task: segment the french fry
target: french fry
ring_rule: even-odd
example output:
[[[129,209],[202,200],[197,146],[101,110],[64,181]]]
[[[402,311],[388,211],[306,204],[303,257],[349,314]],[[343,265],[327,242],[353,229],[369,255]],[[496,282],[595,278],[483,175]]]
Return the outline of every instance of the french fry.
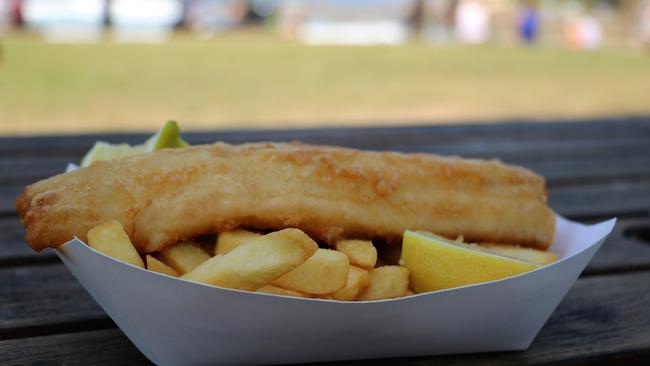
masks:
[[[345,287],[349,269],[349,261],[346,255],[337,251],[326,249],[318,249],[315,253],[300,266],[273,282],[273,285],[279,287],[309,294],[319,295],[332,293]]]
[[[257,233],[241,229],[237,229],[235,230],[223,232],[218,235],[214,250],[215,255],[225,254],[229,252],[236,247],[248,241],[261,237],[262,235]]]
[[[179,276],[177,272],[172,268],[167,265],[154,257],[150,255],[146,255],[146,265],[148,270],[175,277]]]
[[[145,269],[144,262],[130,240],[120,223],[116,219],[94,227],[86,233],[89,246],[109,256],[119,260]]]
[[[175,270],[179,274],[181,275],[191,271],[199,265],[212,257],[202,248],[202,247],[199,243],[191,242],[181,242],[164,248],[158,256],[159,260]]]
[[[309,298],[310,296],[306,294],[295,291],[285,289],[277,287],[271,285],[267,285],[257,290],[256,292],[261,293],[266,293],[271,294],[288,296],[295,297]]]
[[[347,255],[352,265],[367,269],[372,269],[375,265],[377,261],[377,250],[371,241],[361,240],[341,240],[336,243],[336,249],[341,252]]]
[[[398,298],[406,295],[409,287],[409,271],[407,268],[398,266],[386,266],[376,268],[370,271],[370,282],[368,286],[358,299],[364,301]]]
[[[269,284],[302,264],[317,251],[318,246],[312,239],[300,230],[296,229],[285,229],[268,234],[239,246],[226,254],[216,256],[201,264],[192,271],[182,276],[183,279],[224,287],[251,291],[255,291]]]
[[[368,285],[370,280],[369,272],[365,269],[354,266],[350,266],[345,287],[342,289],[333,293],[330,298],[337,300],[346,301],[355,300],[365,289]]]
[[[555,262],[559,256],[556,253],[529,248],[526,248],[513,245],[496,244],[488,243],[482,243],[480,246],[492,253],[536,264],[545,265]]]

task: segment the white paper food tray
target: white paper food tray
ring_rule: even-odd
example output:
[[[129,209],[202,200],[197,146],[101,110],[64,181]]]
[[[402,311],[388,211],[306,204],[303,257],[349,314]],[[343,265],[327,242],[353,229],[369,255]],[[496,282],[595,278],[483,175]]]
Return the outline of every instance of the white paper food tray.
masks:
[[[367,302],[342,302],[326,300],[294,298],[226,289],[187,281],[144,270],[106,256],[75,239],[56,250],[65,265],[136,346],[153,362],[160,365],[249,364],[290,363],[515,350],[526,350],[539,331],[614,227],[615,219],[589,226],[572,222],[558,216],[555,237],[551,249],[561,257],[556,263],[511,278],[398,299]]]

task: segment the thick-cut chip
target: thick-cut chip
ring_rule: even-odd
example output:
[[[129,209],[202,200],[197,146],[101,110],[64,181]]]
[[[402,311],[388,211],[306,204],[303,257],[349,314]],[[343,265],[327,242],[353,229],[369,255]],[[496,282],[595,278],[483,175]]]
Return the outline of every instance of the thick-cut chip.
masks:
[[[517,246],[500,244],[485,243],[480,245],[489,251],[496,254],[513,258],[540,265],[546,265],[555,262],[558,257],[557,253],[538,250],[539,249],[527,248]]]
[[[87,238],[89,246],[109,256],[127,263],[137,266],[141,268],[145,268],[143,260],[131,242],[128,236],[119,222],[114,220],[96,226],[87,232]]]
[[[263,235],[257,233],[241,229],[223,232],[218,235],[214,250],[215,255],[225,254],[229,252],[236,247],[248,241],[256,239]]]
[[[296,297],[309,298],[310,296],[306,294],[295,291],[285,289],[270,285],[268,285],[263,287],[255,292],[264,293],[287,296]]]
[[[314,255],[309,258],[302,265],[273,282],[274,286],[314,295],[327,294],[337,291],[345,287],[349,266],[349,261],[346,255],[335,250],[323,249],[318,249]]]
[[[181,275],[191,271],[199,265],[212,257],[202,248],[202,247],[199,243],[191,242],[181,242],[170,246],[169,246],[162,250],[159,255],[159,259],[164,263],[171,267]]]
[[[369,272],[365,269],[354,266],[350,266],[348,273],[346,285],[344,288],[332,294],[332,299],[344,301],[354,300],[356,298],[363,292],[368,285],[370,279]]]
[[[274,232],[248,242],[237,247],[227,254],[216,256],[198,266],[193,271],[182,276],[183,279],[224,287],[251,291],[255,291],[269,284],[302,264],[318,250],[317,244],[301,230],[295,229],[285,229],[280,231]]]
[[[370,271],[370,282],[367,288],[358,299],[365,301],[398,298],[406,295],[409,287],[409,271],[407,268],[398,266],[386,266],[376,268]]]
[[[347,255],[352,265],[367,269],[372,269],[375,265],[377,261],[377,250],[371,241],[361,240],[341,240],[336,243],[336,249],[341,252]]]
[[[179,276],[177,272],[172,268],[159,260],[150,255],[147,255],[146,258],[147,269],[151,271],[175,277]]]

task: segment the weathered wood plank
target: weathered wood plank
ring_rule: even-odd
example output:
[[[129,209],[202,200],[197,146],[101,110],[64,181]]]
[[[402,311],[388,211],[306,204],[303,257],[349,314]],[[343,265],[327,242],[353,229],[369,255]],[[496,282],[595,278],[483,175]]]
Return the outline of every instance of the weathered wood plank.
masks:
[[[384,360],[375,360],[363,362],[343,362],[336,365],[390,365],[397,364],[413,366],[428,365],[530,365],[551,364],[557,362],[564,364],[597,364],[618,359],[623,364],[641,364],[650,352],[650,319],[647,315],[647,310],[650,306],[650,271],[645,273],[589,278],[579,280],[549,320],[529,349],[524,352],[512,352],[436,357]]]
[[[585,183],[581,185],[553,188],[549,191],[549,205],[557,212],[568,217],[579,218],[624,216],[632,214],[647,216],[650,211],[650,181],[639,180],[637,181],[613,181],[605,183],[589,184]]]
[[[584,271],[583,275],[591,275],[600,273],[615,272],[643,268],[650,270],[650,238],[644,240],[638,237],[632,237],[630,231],[650,230],[650,217],[645,218],[629,219],[619,219],[613,231],[602,246]]]
[[[580,185],[586,182],[591,184],[598,183],[606,183],[612,181],[637,181],[641,179],[650,180],[650,148],[647,153],[638,157],[630,158],[626,158],[618,156],[608,157],[603,157],[599,159],[589,160],[577,160],[569,159],[554,161],[522,162],[509,161],[505,160],[506,162],[523,166],[545,177],[548,185],[551,189],[561,186],[574,185]]]
[[[614,215],[647,215],[650,210],[650,185],[648,163],[650,139],[650,119],[633,119],[625,123],[610,121],[585,124],[518,124],[396,128],[327,129],[281,131],[234,131],[188,134],[188,141],[200,143],[222,140],[233,142],[268,140],[284,141],[297,139],[312,143],[332,144],[369,149],[421,151],[485,158],[498,157],[508,162],[525,165],[545,175],[551,186],[551,206],[564,215],[584,218]],[[633,269],[639,273],[613,276],[582,277],[528,352],[484,355],[373,361],[369,363],[440,364],[544,364],[557,362],[588,363],[594,360],[623,360],[627,363],[638,363],[641,356],[650,354],[648,318],[639,318],[649,306],[649,276],[650,246],[623,236],[626,229],[650,226],[647,218],[623,220],[587,269],[586,274],[608,273]],[[21,139],[0,137],[0,214],[6,216],[0,222],[0,261],[13,266],[0,269],[0,282],[11,286],[0,286],[0,337],[13,338],[58,329],[78,332],[80,323],[92,327],[106,322],[106,316],[61,265],[19,267],[22,260],[34,264],[34,255],[22,240],[22,229],[17,219],[7,217],[13,210],[13,200],[24,184],[59,172],[71,158],[78,159],[96,139],[135,143],[141,142],[147,134],[136,135],[41,137]],[[133,347],[116,329],[22,339],[0,342],[0,363],[9,363],[18,359],[20,364],[31,362],[75,363],[86,364],[96,359],[97,363],[128,364],[145,362]],[[73,357],[80,352],[70,346],[88,343],[83,349],[91,349],[80,358]],[[115,349],[136,354],[125,358],[115,357]],[[53,260],[52,253],[37,257]],[[32,349],[18,345],[34,345]]]
[[[62,264],[43,266],[25,266],[4,268],[0,269],[0,297],[2,305],[0,309],[0,339],[13,338],[17,334],[23,334],[26,329],[38,327],[50,327],[61,324],[86,321],[106,318],[105,314]]]
[[[36,253],[29,247],[25,241],[25,231],[23,226],[18,218],[6,218],[4,219],[0,219],[0,264],[8,262],[18,262],[28,260],[35,258],[49,257],[52,258],[56,256],[53,252],[47,251],[40,253]]]
[[[650,117],[565,121],[560,122],[548,121],[511,121],[507,123],[460,124],[448,125],[411,126],[380,127],[295,129],[202,131],[183,133],[189,141],[195,143],[206,143],[218,140],[237,142],[269,140],[274,141],[301,140],[312,143],[332,143],[347,146],[389,148],[396,143],[425,144],[454,141],[460,142],[533,139],[566,139],[570,140],[606,137],[615,138],[632,138],[650,134]],[[139,134],[107,134],[47,136],[26,137],[22,138],[10,137],[0,138],[0,154],[31,155],[40,151],[46,151],[66,153],[70,151],[84,152],[96,140],[118,142],[139,143],[148,137],[151,133]]]
[[[397,143],[391,149],[406,152],[422,152],[480,158],[498,158],[515,163],[573,160],[597,160],[615,157],[624,158],[631,158],[637,156],[641,156],[647,152],[650,147],[650,136],[643,136],[621,139],[604,136],[597,139],[576,139],[572,140],[552,139],[547,140],[533,139],[516,139],[500,141],[486,141],[474,140],[467,142],[427,142],[420,144],[415,144],[405,141]]]
[[[13,185],[4,185],[0,184],[0,215],[17,215],[15,208],[15,200],[23,191],[25,187],[23,184]]]
[[[646,313],[650,305],[650,272],[595,277],[580,279],[559,306],[528,351],[468,355],[395,359],[331,363],[338,365],[391,365],[395,364],[416,366],[423,365],[458,365],[462,364],[483,365],[539,365],[560,362],[564,364],[585,364],[599,360],[625,360],[624,364],[639,364],[650,352],[650,319]],[[29,362],[38,362],[58,364],[103,364],[107,362],[114,364],[141,364],[145,362],[135,349],[118,330],[101,330],[78,333],[0,341],[0,364],[5,365]]]
[[[71,159],[64,157],[55,157],[44,155],[37,158],[32,157],[30,158],[0,158],[0,185],[4,186],[9,185],[23,185],[30,184],[39,180],[64,172]]]
[[[507,157],[519,153],[526,148],[555,156],[559,154],[566,156],[567,150],[575,154],[581,154],[575,151],[591,146],[590,152],[614,154],[638,153],[640,148],[646,151],[650,134],[650,119],[638,119],[598,121],[583,123],[513,123],[486,125],[416,126],[373,128],[331,128],[321,129],[213,131],[186,133],[186,139],[195,144],[221,140],[236,143],[251,141],[286,141],[299,140],[309,143],[329,144],[367,149],[410,151],[426,151],[447,154],[457,154],[480,157]],[[50,157],[79,159],[96,140],[115,142],[142,143],[149,134],[106,134],[102,135],[87,135],[43,136],[23,138],[0,138],[0,156],[7,158],[26,157]]]
[[[311,141],[317,143],[326,143],[359,148],[393,150],[407,152],[425,152],[487,159],[496,158],[515,164],[530,164],[561,161],[574,161],[578,163],[585,161],[603,161],[618,159],[632,160],[646,157],[650,149],[650,135],[623,139],[605,136],[599,139],[555,140],[538,140],[479,141],[469,137],[470,141],[462,142],[451,142],[447,141],[437,142],[433,139],[417,144],[407,140],[400,140],[396,138],[391,146],[385,146],[369,137],[363,140],[365,145],[346,144],[341,141]],[[0,155],[0,182],[16,181],[28,182],[32,179],[38,179],[59,173],[66,163],[79,161],[87,149],[62,157],[59,150],[44,150],[37,154],[26,156]]]
[[[120,329],[112,329],[36,337],[0,342],[0,365],[78,365],[82,366],[89,365],[104,365],[108,366],[121,365],[152,365],[123,334]]]

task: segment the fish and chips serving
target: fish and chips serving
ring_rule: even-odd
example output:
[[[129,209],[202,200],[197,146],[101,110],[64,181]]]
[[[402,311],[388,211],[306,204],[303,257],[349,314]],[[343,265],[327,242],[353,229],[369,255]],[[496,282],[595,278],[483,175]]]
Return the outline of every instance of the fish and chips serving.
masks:
[[[526,349],[613,228],[615,220],[589,226],[572,222],[554,214],[547,204],[545,179],[528,170],[498,162],[432,155],[369,151],[296,143],[253,143],[234,145],[221,142],[191,147],[180,136],[178,124],[170,122],[146,142],[135,146],[97,142],[81,161],[80,167],[30,185],[15,202],[25,228],[27,242],[36,252],[50,247],[130,340],[154,363],[166,365],[217,364],[274,364]]]
[[[362,301],[388,299],[513,276],[553,262],[558,256],[548,251],[555,229],[555,215],[548,205],[544,179],[526,169],[492,161],[474,160],[425,154],[362,151],[346,148],[290,143],[211,144],[191,147],[180,138],[178,126],[172,122],[141,146],[97,144],[82,161],[82,168],[29,185],[15,203],[27,230],[27,241],[33,249],[56,248],[76,237],[104,254],[139,267],[178,278],[228,288],[306,298]],[[390,255],[401,250],[401,256]]]

